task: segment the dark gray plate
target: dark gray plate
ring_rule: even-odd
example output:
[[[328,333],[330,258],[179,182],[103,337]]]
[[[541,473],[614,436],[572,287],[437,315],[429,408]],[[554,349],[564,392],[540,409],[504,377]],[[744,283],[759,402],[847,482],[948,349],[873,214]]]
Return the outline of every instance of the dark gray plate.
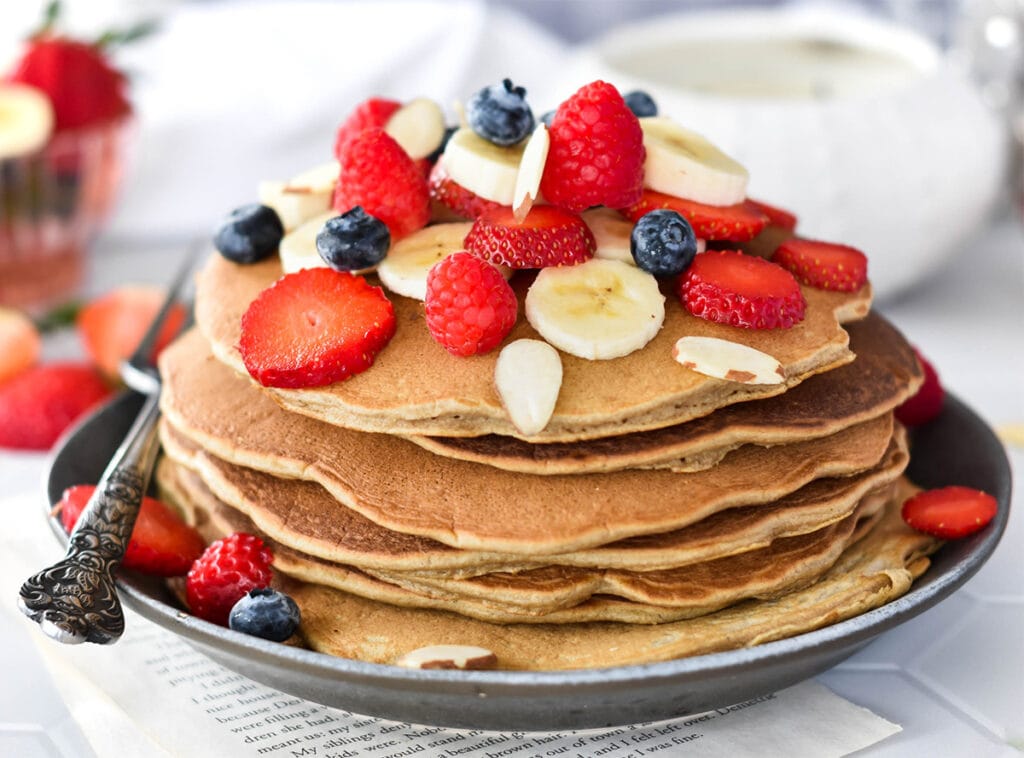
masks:
[[[1001,507],[993,523],[969,538],[947,544],[935,556],[931,567],[907,595],[879,609],[817,631],[747,649],[646,665],[564,672],[502,672],[416,671],[337,658],[245,636],[187,615],[160,582],[125,571],[118,583],[124,602],[141,615],[179,635],[218,662],[253,679],[303,698],[358,713],[414,723],[499,730],[557,730],[592,728],[664,719],[717,708],[775,691],[820,673],[852,654],[881,633],[923,612],[964,584],[992,554],[1005,528],[1009,513],[1011,480],[1004,449],[987,426],[956,398],[950,397],[939,419],[914,432],[910,477],[926,488],[958,483],[994,493]],[[55,503],[66,486],[96,481],[129,427],[142,401],[136,394],[118,397],[68,435],[56,455],[47,481],[50,501]],[[64,539],[59,523],[51,519],[55,532]]]

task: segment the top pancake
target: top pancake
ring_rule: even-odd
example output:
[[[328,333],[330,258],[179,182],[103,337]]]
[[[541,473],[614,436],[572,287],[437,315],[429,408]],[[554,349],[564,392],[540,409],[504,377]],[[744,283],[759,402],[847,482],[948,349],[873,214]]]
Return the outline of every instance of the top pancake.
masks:
[[[562,474],[613,471],[628,468],[654,466],[680,471],[698,471],[716,464],[728,452],[744,444],[772,445],[825,436],[892,410],[919,389],[923,376],[912,349],[900,333],[882,317],[871,313],[864,320],[846,325],[856,360],[834,370],[815,375],[780,396],[735,404],[699,419],[659,429],[571,443],[533,444],[502,435],[487,435],[476,437],[408,437],[411,441],[436,454],[529,474]]]
[[[389,293],[395,308],[397,332],[368,371],[323,388],[266,390],[286,409],[351,429],[394,434],[448,436],[508,435],[534,442],[567,442],[664,427],[705,415],[725,405],[782,393],[811,375],[835,368],[852,360],[847,334],[839,322],[865,317],[870,305],[870,286],[856,293],[846,294],[803,288],[808,307],[804,321],[789,329],[759,330],[726,326],[690,316],[674,293],[666,291],[665,323],[658,335],[643,349],[618,359],[591,362],[562,353],[563,382],[553,416],[545,429],[535,436],[524,436],[512,425],[492,383],[499,350],[467,358],[450,355],[430,337],[425,325],[422,303]],[[211,344],[214,355],[242,374],[246,374],[238,349],[241,317],[250,302],[282,275],[276,258],[243,267],[213,254],[198,278],[195,310],[198,325]],[[710,378],[682,367],[672,357],[672,345],[683,335],[711,336],[748,345],[774,356],[783,365],[785,380],[778,385],[750,385]],[[525,319],[521,305],[519,321],[505,341],[539,337]],[[522,300],[529,276],[523,273],[512,280]]]

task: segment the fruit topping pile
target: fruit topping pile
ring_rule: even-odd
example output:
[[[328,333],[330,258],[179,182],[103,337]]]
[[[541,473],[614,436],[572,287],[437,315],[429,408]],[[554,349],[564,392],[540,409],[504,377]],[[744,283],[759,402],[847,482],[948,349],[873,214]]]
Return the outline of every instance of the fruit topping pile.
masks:
[[[422,97],[408,102],[373,97],[356,106],[342,121],[334,140],[334,160],[283,181],[262,182],[258,204],[239,208],[225,219],[214,242],[227,259],[245,265],[278,251],[285,277],[252,304],[242,323],[241,353],[251,375],[264,385],[290,388],[322,386],[367,369],[395,329],[385,293],[422,300],[428,329],[441,348],[461,357],[498,349],[515,325],[519,310],[507,278],[528,269],[524,315],[541,337],[561,352],[591,360],[614,359],[643,348],[661,329],[667,308],[683,308],[696,317],[744,329],[787,329],[805,318],[802,285],[851,293],[867,285],[865,256],[850,247],[792,236],[798,220],[791,212],[748,198],[746,169],[704,137],[658,114],[656,102],[646,92],[621,93],[604,80],[587,84],[537,120],[525,89],[507,78],[468,97],[457,126],[448,126],[440,106]],[[755,256],[742,248],[768,229],[783,235]],[[351,284],[368,276],[377,276],[383,289]]]

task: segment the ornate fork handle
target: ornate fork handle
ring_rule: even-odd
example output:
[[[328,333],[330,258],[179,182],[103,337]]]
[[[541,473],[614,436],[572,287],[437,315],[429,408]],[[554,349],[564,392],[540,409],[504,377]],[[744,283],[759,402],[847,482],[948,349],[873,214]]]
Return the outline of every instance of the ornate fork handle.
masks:
[[[124,631],[124,617],[114,583],[113,573],[123,559],[159,448],[155,425],[159,417],[159,392],[149,395],[134,424],[105,471],[93,495],[70,536],[66,555],[61,561],[28,579],[20,589],[19,606],[23,612],[38,623],[47,635],[63,643],[92,642],[106,645],[117,640]]]

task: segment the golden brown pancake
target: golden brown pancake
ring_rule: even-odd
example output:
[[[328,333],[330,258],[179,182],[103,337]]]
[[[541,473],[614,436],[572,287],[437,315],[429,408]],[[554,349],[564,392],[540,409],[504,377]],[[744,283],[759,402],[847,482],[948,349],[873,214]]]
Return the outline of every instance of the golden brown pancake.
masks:
[[[752,646],[830,625],[880,606],[904,594],[929,565],[928,555],[941,543],[906,526],[899,515],[899,504],[915,490],[905,482],[879,524],[863,539],[853,544],[818,582],[775,599],[747,601],[702,617],[655,625],[637,625],[607,622],[570,624],[494,624],[443,611],[403,607],[374,601],[321,585],[284,579],[281,585],[299,603],[302,613],[301,633],[310,647],[326,654],[378,663],[392,663],[405,652],[429,645],[446,644],[478,645],[496,653],[500,669],[553,670],[606,667],[655,662]]]
[[[216,497],[252,520],[260,532],[289,547],[313,557],[366,570],[400,572],[408,576],[453,579],[503,571],[516,571],[550,565],[646,571],[671,569],[767,546],[774,540],[819,530],[848,516],[865,496],[888,486],[902,472],[908,460],[903,432],[896,435],[880,465],[867,472],[839,479],[819,479],[775,503],[729,509],[672,532],[635,537],[571,553],[536,556],[456,549],[426,538],[402,534],[384,528],[340,504],[317,483],[281,478],[227,463],[195,447],[165,423],[160,433],[167,456],[198,474]]]
[[[772,598],[809,584],[831,566],[845,548],[867,533],[878,519],[889,495],[869,496],[848,517],[816,532],[778,540],[765,548],[669,571],[645,572],[608,571],[550,567],[513,574],[491,574],[467,580],[424,581],[398,574],[381,575],[313,558],[269,540],[277,569],[295,578],[329,586],[373,599],[409,607],[425,607],[456,612],[473,618],[500,623],[573,623],[610,620],[628,623],[662,623],[706,614],[749,597]],[[235,531],[256,532],[254,524],[240,513],[220,502],[195,474],[162,466],[158,475],[165,488],[187,510],[196,511],[225,534]]]
[[[340,502],[387,529],[427,537],[458,548],[532,554],[569,552],[638,535],[664,532],[685,527],[726,508],[773,502],[820,477],[851,475],[875,467],[888,449],[893,430],[891,413],[825,437],[768,448],[748,445],[732,452],[711,470],[689,473],[632,470],[590,475],[525,476],[482,465],[435,456],[399,437],[353,431],[283,411],[251,384],[214,359],[202,337],[193,331],[162,352],[160,363],[164,380],[161,408],[172,426],[194,444],[228,462],[280,476],[319,482]]]
[[[846,325],[856,359],[851,363],[810,378],[780,396],[731,405],[702,418],[655,430],[569,443],[533,444],[507,436],[487,435],[476,437],[433,437],[411,436],[407,439],[434,453],[530,474],[557,474],[611,471],[634,467],[666,467],[676,471],[696,471],[717,464],[726,453],[744,444],[772,445],[827,435],[888,412],[916,392],[924,378],[912,349],[900,333],[882,317],[870,313],[864,320]]]
[[[493,386],[494,366],[500,350],[469,358],[452,356],[429,336],[420,302],[392,294],[397,324],[396,334],[368,371],[326,387],[303,389],[265,389],[283,408],[334,424],[369,432],[448,436],[508,435],[536,442],[565,442],[664,427],[696,418],[732,403],[780,394],[808,377],[852,361],[847,334],[836,317],[846,320],[866,316],[870,305],[870,287],[866,285],[859,293],[845,294],[804,288],[807,310],[805,320],[790,329],[758,330],[727,326],[692,317],[680,304],[677,295],[666,291],[666,318],[660,333],[643,349],[615,360],[589,361],[562,353],[563,382],[554,414],[546,428],[537,435],[523,436],[511,423]],[[238,349],[241,317],[250,302],[282,275],[277,259],[242,267],[213,254],[197,279],[196,320],[217,357],[247,377]],[[785,370],[784,382],[777,385],[750,385],[710,378],[684,368],[672,358],[672,345],[683,335],[712,336],[749,345],[777,358]],[[505,341],[539,337],[522,316]],[[526,293],[527,274],[512,280],[521,298]]]

